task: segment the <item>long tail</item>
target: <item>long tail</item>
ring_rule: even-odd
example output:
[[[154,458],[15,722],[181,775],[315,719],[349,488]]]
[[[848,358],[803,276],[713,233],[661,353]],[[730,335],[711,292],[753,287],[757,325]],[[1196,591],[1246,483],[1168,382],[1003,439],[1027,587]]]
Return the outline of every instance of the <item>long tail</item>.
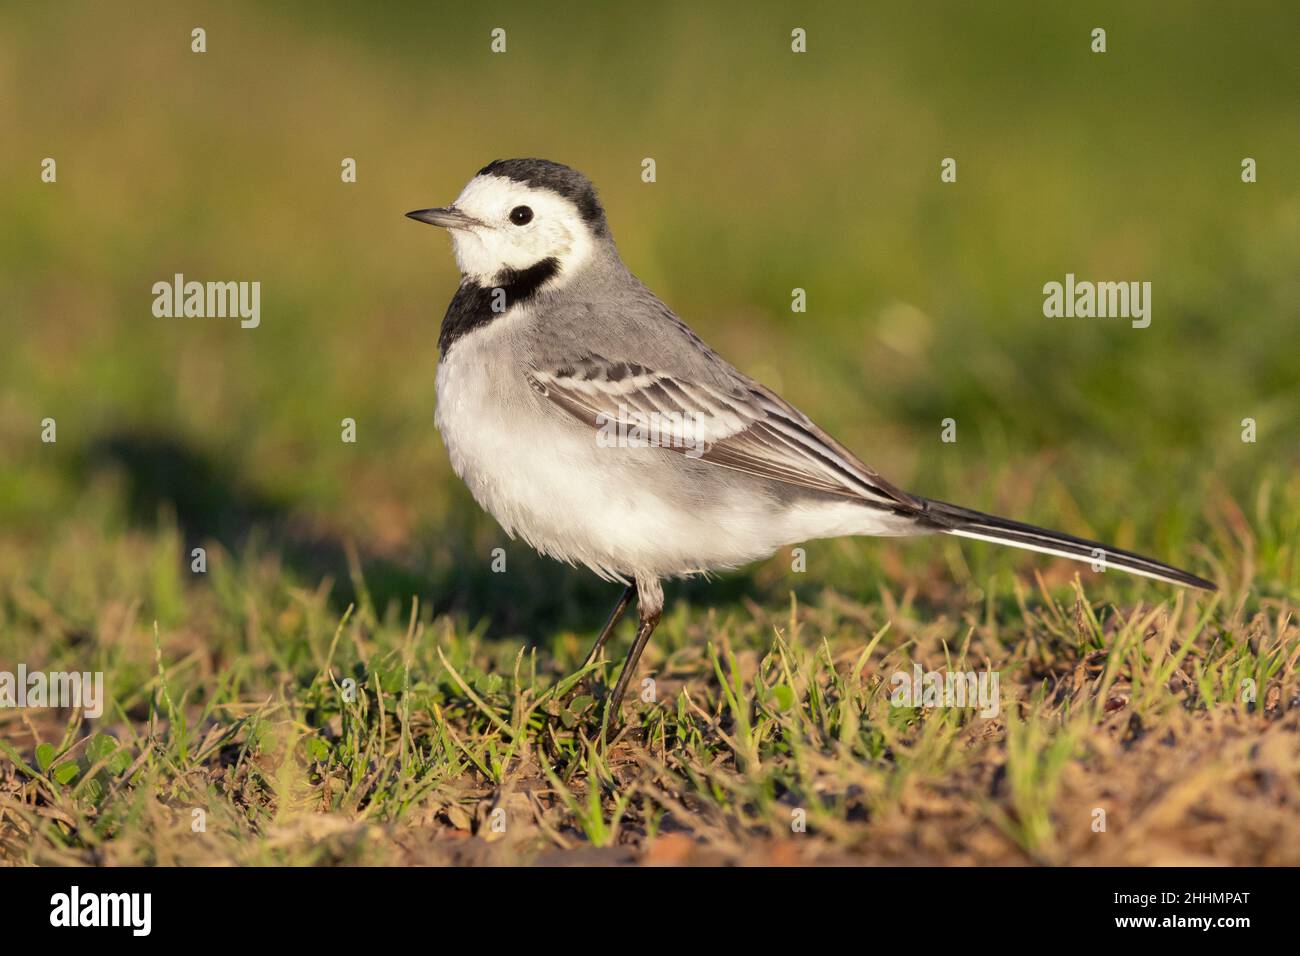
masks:
[[[921,499],[924,503],[921,519],[944,533],[1021,548],[1118,569],[1134,574],[1159,580],[1211,591],[1217,590],[1217,585],[1198,576],[1147,557],[1088,540],[930,499]]]

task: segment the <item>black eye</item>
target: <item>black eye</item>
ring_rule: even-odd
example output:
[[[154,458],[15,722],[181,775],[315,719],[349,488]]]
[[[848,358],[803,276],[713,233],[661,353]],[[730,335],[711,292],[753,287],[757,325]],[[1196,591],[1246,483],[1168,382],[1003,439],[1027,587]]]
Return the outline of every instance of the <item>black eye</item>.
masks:
[[[509,215],[511,222],[518,226],[522,226],[533,220],[533,212],[530,207],[522,205],[512,209]]]

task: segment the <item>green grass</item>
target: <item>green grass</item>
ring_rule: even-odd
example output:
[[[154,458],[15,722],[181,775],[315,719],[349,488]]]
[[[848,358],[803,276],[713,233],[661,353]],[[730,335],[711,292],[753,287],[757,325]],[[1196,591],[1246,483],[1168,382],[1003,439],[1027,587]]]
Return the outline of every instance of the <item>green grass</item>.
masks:
[[[889,584],[870,602],[825,589],[810,606],[792,598],[785,612],[676,606],[648,650],[643,674],[653,679],[653,701],[629,694],[627,726],[611,736],[598,699],[617,668],[578,669],[588,635],[561,630],[534,644],[486,638],[481,627],[413,605],[379,612],[367,601],[339,616],[325,591],[294,587],[267,555],[217,553],[208,583],[185,582],[183,610],[165,633],[144,618],[139,601],[119,603],[90,636],[32,589],[9,594],[6,645],[38,650],[28,667],[92,666],[108,675],[111,708],[96,725],[49,711],[6,712],[1,718],[11,769],[1,777],[3,850],[14,861],[47,863],[362,863],[556,860],[600,849],[609,860],[793,861],[1139,863],[1181,861],[1294,862],[1299,634],[1286,601],[1265,601],[1251,613],[1231,585],[1219,596],[1168,595],[1144,584],[1145,600],[1121,607],[1089,596],[1125,586],[1031,587],[1004,577],[1007,609],[971,584],[926,609]],[[928,670],[996,670],[1001,676],[1001,714],[986,720],[972,708],[893,707],[889,679],[916,661]],[[153,550],[175,547],[176,535],[129,534],[85,569],[110,593],[132,594]],[[1095,809],[1107,811],[1107,831],[1092,831]]]
[[[1294,10],[1286,3],[1097,4],[1075,11],[1028,2],[995,8],[957,3],[898,9],[748,4],[742,14],[693,6],[366,10],[349,5],[160,4],[133,17],[87,3],[0,11],[0,196],[0,670],[103,670],[110,706],[97,722],[66,711],[0,709],[0,858],[17,863],[684,861],[799,862],[1296,863],[1300,462],[1299,125]],[[906,489],[1147,552],[1218,581],[1214,598],[957,540],[811,542],[802,574],[788,552],[732,576],[670,585],[666,614],[629,695],[627,728],[611,735],[598,703],[618,664],[577,672],[615,591],[508,541],[453,476],[433,424],[436,324],[457,280],[446,242],[401,213],[446,201],[490,158],[531,153],[573,163],[597,181],[626,261],[707,340]],[[179,271],[192,278],[262,281],[263,325],[153,318],[150,285]],[[1153,282],[1151,328],[1043,317],[1041,287],[1064,276]],[[891,707],[890,676],[916,660],[926,668],[999,671],[1002,712]],[[1110,52],[1088,53],[1088,31],[1106,26]],[[509,54],[487,52],[494,26],[509,29]],[[788,52],[792,26],[808,29],[809,54]],[[358,183],[339,183],[342,157],[358,158]],[[209,53],[188,51],[194,25],[208,29]],[[938,182],[942,157],[958,159],[958,183]],[[1242,156],[1259,160],[1259,182],[1239,181]],[[58,159],[58,183],[39,182],[43,157]],[[789,311],[794,287],[808,290],[808,313]],[[657,159],[658,183],[640,182],[643,157]],[[344,417],[357,420],[357,444],[339,441]],[[44,418],[57,420],[58,443],[40,441]]]

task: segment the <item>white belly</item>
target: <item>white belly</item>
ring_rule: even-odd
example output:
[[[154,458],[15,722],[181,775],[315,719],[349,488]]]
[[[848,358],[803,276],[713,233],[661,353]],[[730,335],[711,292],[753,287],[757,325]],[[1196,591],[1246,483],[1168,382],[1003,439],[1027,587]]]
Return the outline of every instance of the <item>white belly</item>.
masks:
[[[665,577],[738,566],[768,556],[781,546],[808,539],[848,534],[899,533],[880,526],[877,514],[849,501],[794,506],[774,496],[763,483],[708,463],[690,462],[675,452],[659,449],[599,447],[595,430],[586,428],[530,389],[525,378],[526,365],[514,356],[513,314],[458,340],[438,368],[436,422],[455,470],[477,501],[513,537],[517,534],[542,553],[570,563],[585,565],[604,578],[626,580],[637,574]]]

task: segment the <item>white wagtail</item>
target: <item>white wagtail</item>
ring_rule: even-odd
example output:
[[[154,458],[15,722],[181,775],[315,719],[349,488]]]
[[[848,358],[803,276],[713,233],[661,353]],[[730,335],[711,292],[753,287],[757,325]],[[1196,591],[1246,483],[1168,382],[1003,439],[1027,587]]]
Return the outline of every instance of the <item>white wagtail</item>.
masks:
[[[795,542],[847,535],[913,535],[940,532],[1038,551],[1213,591],[1213,583],[1158,561],[1101,544],[907,493],[889,483],[794,407],[722,359],[626,268],[619,255],[595,189],[585,176],[564,165],[536,158],[492,161],[473,177],[452,206],[408,212],[408,217],[449,229],[461,280],[440,328],[436,421],[457,474],[510,536],[519,535],[538,551],[627,586],[586,661],[593,662],[635,593],[641,622],[609,704],[613,719],[663,607],[662,579],[746,565]]]

